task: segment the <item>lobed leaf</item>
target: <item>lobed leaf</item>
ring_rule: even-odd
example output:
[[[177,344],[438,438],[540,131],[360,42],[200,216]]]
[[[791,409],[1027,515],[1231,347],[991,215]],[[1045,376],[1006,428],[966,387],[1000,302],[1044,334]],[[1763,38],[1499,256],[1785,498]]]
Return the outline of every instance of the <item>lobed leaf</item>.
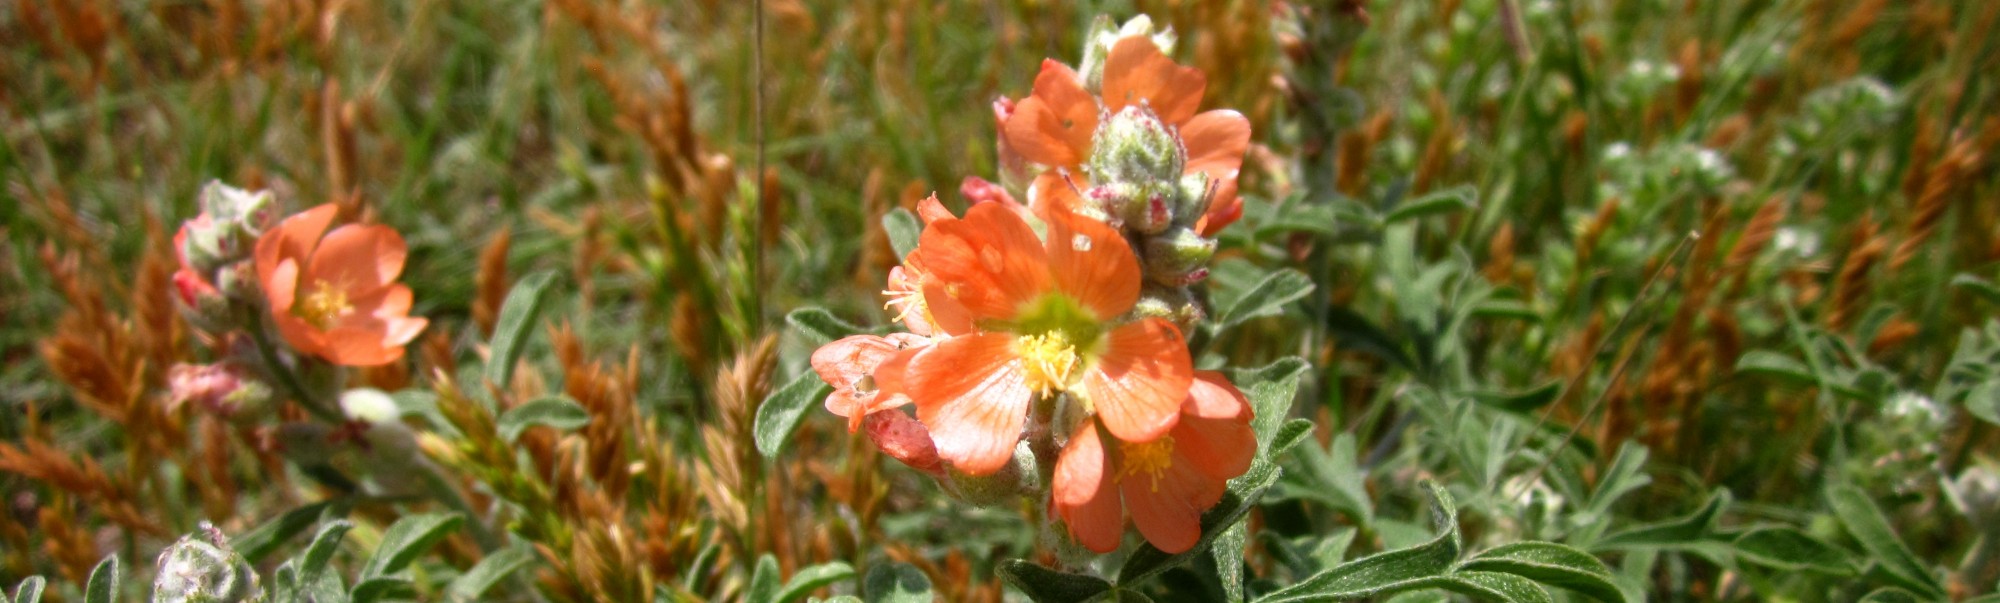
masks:
[[[1438,534],[1430,541],[1413,547],[1380,553],[1329,569],[1258,599],[1258,603],[1276,603],[1341,600],[1374,597],[1410,590],[1445,586],[1440,580],[1449,575],[1463,545],[1458,529],[1455,503],[1449,493],[1437,483],[1426,481],[1425,486],[1432,499],[1432,521]]]

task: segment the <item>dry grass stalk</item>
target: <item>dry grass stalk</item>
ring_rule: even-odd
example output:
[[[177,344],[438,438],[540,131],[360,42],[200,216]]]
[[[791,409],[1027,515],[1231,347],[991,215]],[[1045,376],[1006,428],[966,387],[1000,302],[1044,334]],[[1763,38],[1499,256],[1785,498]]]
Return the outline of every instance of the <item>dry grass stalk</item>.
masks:
[[[1373,114],[1359,127],[1342,133],[1339,139],[1339,148],[1336,157],[1336,186],[1339,191],[1350,196],[1360,196],[1366,184],[1367,169],[1371,163],[1373,152],[1387,134],[1387,130],[1393,121],[1393,113],[1383,109]]]
[[[1899,317],[1891,319],[1878,330],[1875,337],[1868,345],[1868,355],[1875,357],[1880,357],[1900,347],[1905,343],[1922,332],[1922,326],[1916,323]]]
[[[1594,252],[1602,238],[1615,222],[1621,205],[1621,198],[1608,196],[1600,206],[1590,222],[1586,224],[1578,236],[1575,252],[1576,262],[1576,280],[1579,289],[1587,279],[1587,273]]]
[[[1503,222],[1493,235],[1488,246],[1488,261],[1481,271],[1487,280],[1496,285],[1512,283],[1515,272],[1515,233],[1512,222]]]
[[[472,317],[483,338],[491,338],[498,313],[507,294],[510,283],[507,267],[507,257],[511,244],[511,228],[502,227],[481,251],[475,276],[475,292],[471,310]]]
[[[1413,180],[1412,190],[1413,194],[1427,193],[1442,179],[1460,145],[1459,127],[1441,93],[1434,90],[1427,101],[1435,125],[1421,155]]]
[[[1857,236],[1855,240],[1862,242],[1844,260],[1834,283],[1832,304],[1824,322],[1829,328],[1844,332],[1858,316],[1864,302],[1872,288],[1869,276],[1871,270],[1888,248],[1886,238],[1875,236],[1873,226],[1859,229],[1866,237]]]
[[[1725,278],[1732,278],[1732,283],[1723,297],[1735,297],[1748,283],[1749,266],[1765,249],[1776,235],[1778,226],[1786,216],[1787,211],[1783,196],[1773,194],[1760,206],[1743,229],[1723,261],[1722,272]]]
[[[166,531],[145,517],[136,501],[131,479],[126,475],[116,480],[106,473],[94,459],[75,460],[56,447],[36,436],[22,440],[20,446],[0,441],[0,472],[12,473],[40,482],[89,502],[96,513],[131,532],[160,536],[166,535]]]
[[[1675,84],[1675,114],[1679,121],[1683,122],[1694,114],[1694,110],[1699,102],[1706,83],[1704,68],[1705,64],[1701,41],[1697,39],[1688,39],[1681,47],[1676,60],[1680,75]]]
[[[1915,201],[1915,206],[1903,238],[1896,247],[1888,265],[1888,270],[1895,271],[1915,257],[1924,243],[1932,236],[1957,193],[1966,189],[1983,158],[1977,139],[1968,137],[1956,143],[1925,172],[1925,183]]]
[[[888,213],[891,207],[886,190],[886,172],[881,166],[870,167],[861,189],[862,217],[862,231],[860,257],[854,269],[853,279],[858,290],[868,291],[883,288],[888,271],[901,262],[897,256],[885,229],[881,224],[881,217]]]
[[[755,409],[768,393],[776,358],[776,337],[767,335],[738,355],[731,364],[720,369],[716,382],[714,404],[715,412],[700,429],[707,462],[698,468],[698,483],[718,522],[735,537],[736,553],[746,560],[752,550],[760,550],[759,533],[751,521],[751,506],[756,500],[755,488],[761,481],[751,428]]]

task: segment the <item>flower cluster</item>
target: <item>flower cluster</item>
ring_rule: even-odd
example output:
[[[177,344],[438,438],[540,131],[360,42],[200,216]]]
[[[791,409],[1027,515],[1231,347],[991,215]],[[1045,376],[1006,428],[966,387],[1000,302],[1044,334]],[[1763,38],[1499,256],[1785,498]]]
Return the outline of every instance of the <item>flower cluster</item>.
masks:
[[[834,388],[825,407],[871,437],[886,454],[939,479],[948,492],[985,503],[996,479],[1041,499],[1075,542],[1095,552],[1110,552],[1120,546],[1128,515],[1146,541],[1166,552],[1188,551],[1200,538],[1199,515],[1222,498],[1227,480],[1246,472],[1256,448],[1249,402],[1221,373],[1195,370],[1182,332],[1203,316],[1186,288],[1201,281],[1216,242],[1210,236],[1241,213],[1234,180],[1249,137],[1248,121],[1233,111],[1196,112],[1206,83],[1202,72],[1175,64],[1163,54],[1173,39],[1141,19],[1117,31],[1101,25],[1081,72],[1048,60],[1027,99],[996,102],[1004,181],[1025,184],[1026,207],[1002,186],[971,177],[962,189],[975,201],[961,218],[932,197],[917,207],[925,226],[916,247],[890,275],[886,293],[907,333],[850,336],[822,347],[811,357],[814,370]]]

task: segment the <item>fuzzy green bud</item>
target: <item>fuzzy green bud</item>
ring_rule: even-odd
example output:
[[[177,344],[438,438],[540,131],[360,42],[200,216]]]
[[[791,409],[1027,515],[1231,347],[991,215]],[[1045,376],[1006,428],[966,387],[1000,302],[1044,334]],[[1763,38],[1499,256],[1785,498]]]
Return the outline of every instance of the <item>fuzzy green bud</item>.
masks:
[[[1151,183],[1115,182],[1095,187],[1088,191],[1088,196],[1109,215],[1115,216],[1121,227],[1142,234],[1157,234],[1175,222],[1176,189]]]
[[[1144,104],[1125,107],[1102,122],[1095,133],[1087,166],[1093,179],[1098,182],[1178,182],[1186,161],[1185,151],[1175,132]]]
[[[1155,317],[1167,319],[1183,329],[1189,328],[1205,318],[1204,312],[1187,287],[1169,287],[1148,283],[1142,289],[1141,294],[1132,311],[1133,316],[1138,318]],[[1201,269],[1204,275],[1206,269]]]
[[[212,180],[201,192],[199,201],[203,213],[184,224],[182,231],[182,251],[193,269],[205,273],[248,258],[258,238],[272,218],[274,201],[269,191],[248,192]]]
[[[1144,267],[1146,276],[1153,282],[1169,286],[1184,286],[1204,279],[1208,275],[1204,265],[1214,256],[1217,240],[1202,237],[1190,228],[1176,227],[1160,234],[1146,239],[1143,244],[1145,250]]]
[[[1205,172],[1196,171],[1182,176],[1178,183],[1178,202],[1173,212],[1175,216],[1175,225],[1190,227],[1206,214],[1214,192],[1211,180]]]
[[[203,521],[199,533],[185,536],[162,552],[156,562],[157,573],[151,600],[156,603],[228,603],[258,600],[262,595],[255,570],[242,556],[231,549],[220,531]]]
[[[1136,36],[1148,36],[1163,54],[1171,54],[1178,37],[1169,28],[1164,28],[1156,32],[1152,20],[1147,15],[1137,15],[1121,25],[1115,25],[1109,15],[1100,15],[1094,19],[1087,37],[1080,73],[1084,77],[1086,88],[1094,92],[1101,90],[1104,67],[1113,46],[1121,39]]]
[[[991,474],[983,475],[974,475],[962,472],[946,463],[946,475],[941,481],[947,492],[964,501],[982,507],[1008,503],[1017,499],[1033,486],[1035,470],[1035,456],[1025,441],[1018,443],[1012,461]]]

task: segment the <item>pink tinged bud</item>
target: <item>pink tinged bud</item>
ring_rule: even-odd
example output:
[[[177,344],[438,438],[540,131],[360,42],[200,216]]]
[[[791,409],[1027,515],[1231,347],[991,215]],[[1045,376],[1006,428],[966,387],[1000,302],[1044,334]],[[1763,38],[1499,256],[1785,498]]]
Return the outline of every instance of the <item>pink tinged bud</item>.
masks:
[[[176,409],[189,402],[197,403],[207,411],[226,417],[234,415],[260,403],[268,394],[268,389],[248,379],[241,367],[227,363],[202,365],[179,364],[170,369],[168,379],[170,393],[169,408]]]
[[[904,412],[897,410],[886,410],[872,413],[866,416],[865,427],[869,436],[883,453],[913,468],[935,476],[942,476],[944,471],[942,462],[926,427]]]
[[[993,202],[999,202],[1012,206],[1020,205],[1006,189],[997,184],[975,176],[968,176],[961,182],[960,193],[972,205]]]
[[[183,268],[174,273],[172,280],[174,289],[172,293],[183,316],[191,324],[204,330],[220,332],[228,329],[230,325],[230,304],[222,292],[195,272],[187,268]]]

